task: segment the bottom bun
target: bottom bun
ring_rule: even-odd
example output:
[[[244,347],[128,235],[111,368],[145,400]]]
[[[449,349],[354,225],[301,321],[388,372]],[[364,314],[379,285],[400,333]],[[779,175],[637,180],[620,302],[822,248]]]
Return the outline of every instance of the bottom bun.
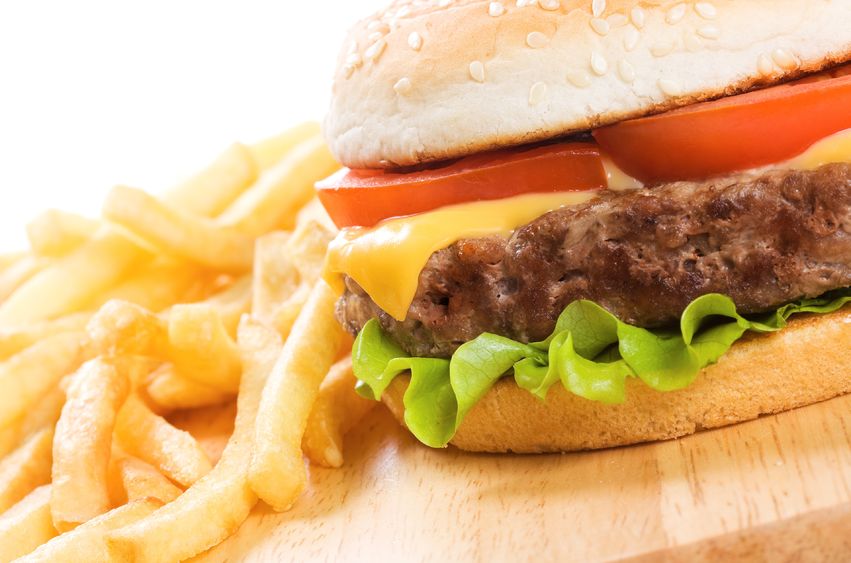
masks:
[[[545,402],[517,386],[512,378],[501,379],[468,414],[451,443],[461,449],[471,451],[533,453],[597,449],[679,437],[704,429],[719,427],[810,404],[851,392],[851,306],[831,314],[794,318],[784,330],[771,334],[749,335],[738,342],[716,363],[705,368],[688,388],[672,392],[656,392],[635,378],[627,381],[627,400],[623,404],[609,405],[584,399],[570,393],[558,384],[552,387]],[[384,395],[384,401],[400,422],[403,415],[402,396],[410,378],[398,377]]]

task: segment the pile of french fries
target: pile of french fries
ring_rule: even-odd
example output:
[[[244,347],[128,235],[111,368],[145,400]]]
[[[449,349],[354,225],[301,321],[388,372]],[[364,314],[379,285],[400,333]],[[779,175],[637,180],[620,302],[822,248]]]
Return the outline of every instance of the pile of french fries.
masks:
[[[288,510],[308,483],[303,453],[314,463],[330,467],[342,465],[342,437],[374,404],[355,395],[349,352],[351,341],[334,320],[335,293],[319,278],[327,246],[336,231],[313,195],[313,184],[338,168],[313,124],[305,124],[253,146],[233,144],[202,172],[158,198],[131,187],[115,187],[107,198],[100,221],[51,210],[29,224],[30,251],[0,259],[0,561],[179,561],[203,552],[235,532],[260,498],[276,510]]]

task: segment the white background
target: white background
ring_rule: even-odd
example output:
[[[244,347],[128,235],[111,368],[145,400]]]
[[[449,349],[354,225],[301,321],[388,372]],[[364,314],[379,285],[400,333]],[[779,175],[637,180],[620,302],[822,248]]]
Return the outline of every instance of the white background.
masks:
[[[96,1],[90,0],[0,0],[0,251],[24,247],[24,224],[44,208],[53,207],[96,216],[107,189],[118,183],[159,191],[188,175],[235,140],[252,142],[306,119],[320,119],[327,105],[332,73],[346,30],[357,20],[388,4],[390,0],[245,0],[224,2],[193,0]]]

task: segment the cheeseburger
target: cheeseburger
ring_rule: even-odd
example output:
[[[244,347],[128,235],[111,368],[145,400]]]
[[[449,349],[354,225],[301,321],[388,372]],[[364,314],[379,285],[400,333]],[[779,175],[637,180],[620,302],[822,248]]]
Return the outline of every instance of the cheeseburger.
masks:
[[[813,403],[851,391],[851,215],[851,68],[851,2],[847,0],[713,0],[709,1],[545,0],[411,0],[398,2],[352,28],[340,58],[324,134],[344,170],[318,185],[320,199],[341,232],[330,248],[324,275],[341,293],[336,316],[355,337],[353,361],[360,394],[384,401],[422,443],[478,451],[544,452],[598,448],[671,438]]]

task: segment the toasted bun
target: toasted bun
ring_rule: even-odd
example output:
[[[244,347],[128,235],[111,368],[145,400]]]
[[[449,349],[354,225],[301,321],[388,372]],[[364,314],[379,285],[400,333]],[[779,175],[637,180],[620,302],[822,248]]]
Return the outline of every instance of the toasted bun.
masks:
[[[683,390],[665,393],[654,391],[635,378],[628,382],[626,403],[618,405],[608,405],[583,399],[568,392],[560,385],[553,385],[544,403],[517,386],[511,378],[502,379],[469,413],[452,441],[453,445],[468,451],[536,453],[604,448],[679,437],[704,429],[719,427],[818,402],[851,391],[851,306],[832,314],[794,318],[786,329],[773,334],[749,336],[741,340],[715,364],[704,369],[693,384]],[[385,401],[401,422],[403,413],[402,397],[408,381],[400,378],[386,391]]]
[[[851,59],[851,11],[848,0],[710,0],[706,1],[560,0],[434,0],[419,2],[398,0],[383,12],[354,26],[345,42],[334,81],[334,93],[324,132],[337,159],[348,167],[388,167],[451,158],[498,147],[538,141],[769,84]]]

